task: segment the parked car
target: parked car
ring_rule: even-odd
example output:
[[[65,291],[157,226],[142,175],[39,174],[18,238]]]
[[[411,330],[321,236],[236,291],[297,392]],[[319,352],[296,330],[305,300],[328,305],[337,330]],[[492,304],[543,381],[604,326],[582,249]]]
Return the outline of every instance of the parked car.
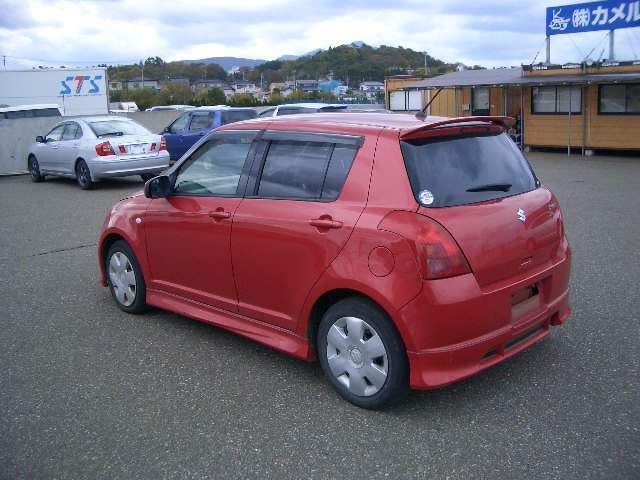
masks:
[[[224,125],[244,120],[256,118],[257,114],[256,110],[252,108],[237,108],[225,106],[214,106],[210,107],[200,107],[184,113],[163,130],[162,134],[166,141],[172,163],[176,161],[185,153],[198,141],[210,131]]]
[[[325,113],[341,111],[346,111],[348,105],[340,104],[308,103],[299,103],[295,104],[285,104],[265,109],[260,112],[258,116],[261,118],[264,117],[270,117],[287,115],[317,113]]]
[[[35,104],[31,105],[7,106],[0,108],[0,119],[36,118],[39,117],[59,117],[63,116],[63,110],[56,104]]]
[[[147,109],[144,111],[159,111],[176,110],[181,111],[192,110],[196,108],[195,106],[187,105],[158,105],[160,106],[155,106]]]
[[[412,388],[429,389],[445,386],[503,361],[549,335],[552,326],[561,325],[571,313],[568,301],[571,254],[557,197],[539,181],[528,162],[505,132],[513,120],[505,117],[427,118],[424,122],[408,115],[354,113],[279,118],[226,125],[214,132],[164,174],[147,182],[143,193],[122,200],[107,214],[99,241],[99,262],[102,284],[109,287],[119,308],[137,314],[149,304],[211,323],[305,360],[318,359],[331,385],[346,399],[364,408],[379,408]]]
[[[126,101],[122,102],[113,102],[109,103],[109,113],[119,113],[138,112],[139,109],[136,103],[131,101]]]
[[[140,175],[144,181],[156,175],[169,166],[169,157],[165,143],[161,136],[150,132],[142,126],[128,118],[113,116],[99,116],[95,117],[79,117],[56,124],[47,135],[37,137],[36,142],[28,148],[28,168],[33,182],[39,182],[49,175],[75,178],[82,189],[89,189],[101,178]]]

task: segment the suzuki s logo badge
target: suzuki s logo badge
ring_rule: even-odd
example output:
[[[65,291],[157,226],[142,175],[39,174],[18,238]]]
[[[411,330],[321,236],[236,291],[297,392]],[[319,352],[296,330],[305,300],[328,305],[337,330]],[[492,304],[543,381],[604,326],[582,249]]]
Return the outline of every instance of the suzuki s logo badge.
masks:
[[[517,212],[517,219],[524,223],[526,220],[526,216],[525,212],[521,209],[518,209]]]

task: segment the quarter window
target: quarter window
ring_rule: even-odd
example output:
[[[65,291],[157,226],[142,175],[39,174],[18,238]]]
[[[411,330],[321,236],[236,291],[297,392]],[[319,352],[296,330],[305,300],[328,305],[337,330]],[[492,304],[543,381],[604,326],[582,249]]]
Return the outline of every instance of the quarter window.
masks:
[[[599,85],[599,114],[640,114],[640,84],[625,84],[621,85]]]
[[[234,196],[238,194],[238,186],[245,162],[256,134],[253,132],[239,134],[235,133],[231,135],[224,134],[210,139],[194,152],[182,165],[175,180],[174,193],[178,195],[217,196]]]
[[[550,86],[548,87],[534,87],[532,90],[532,113],[537,114],[568,114],[570,109],[572,114],[580,114],[582,110],[582,102],[581,87]]]

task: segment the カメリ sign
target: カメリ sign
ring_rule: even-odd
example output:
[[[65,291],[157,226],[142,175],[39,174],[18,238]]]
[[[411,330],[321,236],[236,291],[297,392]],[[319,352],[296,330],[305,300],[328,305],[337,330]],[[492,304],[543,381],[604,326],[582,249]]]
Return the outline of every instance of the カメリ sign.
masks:
[[[552,35],[574,33],[603,30],[610,30],[634,27],[640,27],[640,0],[624,2],[617,0],[602,1],[546,8],[546,35]]]

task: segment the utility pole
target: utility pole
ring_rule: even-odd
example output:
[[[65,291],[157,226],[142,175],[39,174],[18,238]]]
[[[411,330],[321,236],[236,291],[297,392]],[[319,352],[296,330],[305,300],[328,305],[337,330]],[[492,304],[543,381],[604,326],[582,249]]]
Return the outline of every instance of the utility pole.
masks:
[[[614,50],[615,36],[614,34],[615,30],[610,30],[609,33],[609,61],[613,62],[614,60],[615,62],[615,52]]]
[[[546,37],[546,65],[550,65],[550,59],[551,43],[550,38],[551,38],[548,34]]]
[[[3,55],[3,67],[6,71],[6,55]]]
[[[144,89],[144,59],[142,62],[142,66],[141,83],[141,88]]]

